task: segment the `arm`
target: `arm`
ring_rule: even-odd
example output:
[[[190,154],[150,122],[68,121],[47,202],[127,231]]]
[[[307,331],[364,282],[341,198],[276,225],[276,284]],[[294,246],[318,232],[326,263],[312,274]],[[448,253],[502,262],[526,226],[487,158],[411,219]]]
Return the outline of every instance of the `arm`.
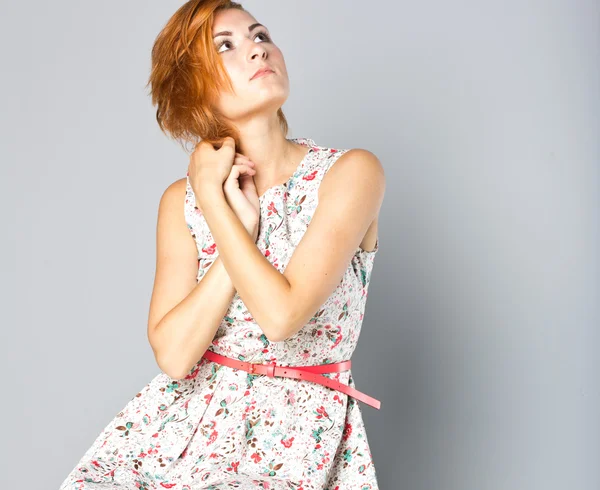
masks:
[[[196,278],[198,267],[196,246],[187,226],[182,208],[186,186],[186,178],[173,182],[165,191],[161,199],[158,212],[155,280],[150,305],[148,324],[148,338],[156,360],[161,370],[174,379],[182,379],[204,353],[210,344],[226,312],[235,293],[235,289],[220,259],[216,259],[198,284]],[[252,240],[247,231],[242,226],[242,231]]]
[[[375,155],[366,150],[354,149],[343,154],[326,174],[319,188],[319,205],[312,218],[311,223],[294,252],[283,274],[273,267],[256,246],[218,189],[203,189],[203,198],[209,202],[204,215],[210,228],[224,266],[238,293],[269,340],[274,341],[285,340],[297,332],[314,314],[336,288],[369,227],[378,214],[382,203],[385,189],[385,178],[382,165]]]

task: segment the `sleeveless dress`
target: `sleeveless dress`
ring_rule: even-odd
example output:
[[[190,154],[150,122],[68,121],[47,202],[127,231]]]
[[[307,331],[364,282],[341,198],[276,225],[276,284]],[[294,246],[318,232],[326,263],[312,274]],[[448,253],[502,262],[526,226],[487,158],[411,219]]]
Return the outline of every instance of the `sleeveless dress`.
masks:
[[[184,379],[176,380],[161,372],[137,393],[104,429],[61,485],[59,489],[216,490],[230,489],[307,490],[378,490],[377,478],[359,402],[345,394],[310,381],[252,374],[200,358]],[[249,362],[274,362],[283,366],[310,365],[341,362],[350,359],[359,339],[373,264],[379,244],[378,238],[374,250],[357,249],[336,289],[303,328],[285,341],[269,342],[236,292],[208,350]],[[288,139],[310,148],[287,183],[270,187],[260,198],[260,222],[256,245],[274,267],[283,272],[309,224],[318,203],[318,188],[325,173],[346,150],[318,146],[309,138]],[[196,205],[188,177],[184,207],[185,220],[198,249],[198,282],[204,275],[219,254],[205,219]],[[355,388],[352,372],[348,371],[322,374]]]

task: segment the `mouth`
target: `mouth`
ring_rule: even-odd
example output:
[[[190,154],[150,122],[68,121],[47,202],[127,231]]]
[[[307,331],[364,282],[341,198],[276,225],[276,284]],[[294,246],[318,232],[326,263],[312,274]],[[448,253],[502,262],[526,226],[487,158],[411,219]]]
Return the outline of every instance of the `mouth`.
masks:
[[[271,69],[267,68],[261,68],[263,69],[259,69],[252,77],[251,80],[256,78],[270,74],[275,72]]]

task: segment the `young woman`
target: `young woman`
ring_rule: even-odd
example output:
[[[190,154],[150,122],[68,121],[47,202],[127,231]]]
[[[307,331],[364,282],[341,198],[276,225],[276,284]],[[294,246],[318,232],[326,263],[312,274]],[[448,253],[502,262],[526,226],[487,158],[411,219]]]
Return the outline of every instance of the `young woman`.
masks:
[[[336,149],[320,145],[309,138],[287,139],[287,124],[281,108],[290,91],[284,57],[267,30],[236,2],[193,0],[180,7],[154,42],[150,83],[160,129],[180,141],[195,143],[186,176],[169,185],[161,199],[158,213],[156,274],[149,315],[148,337],[161,372],[144,387],[105,428],[59,488],[63,489],[220,489],[373,490],[379,488],[358,400],[379,409],[380,402],[355,389],[349,362],[359,338],[372,268],[378,247],[377,220],[385,189],[383,166],[371,152],[361,149]]]

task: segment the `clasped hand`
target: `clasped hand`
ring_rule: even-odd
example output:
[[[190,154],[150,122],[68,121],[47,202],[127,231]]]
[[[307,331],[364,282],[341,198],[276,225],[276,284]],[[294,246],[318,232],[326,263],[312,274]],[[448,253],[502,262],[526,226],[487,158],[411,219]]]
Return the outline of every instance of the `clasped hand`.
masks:
[[[229,205],[255,242],[257,238],[260,215],[260,205],[253,177],[256,173],[255,164],[243,155],[235,151],[235,140],[230,137],[225,137],[220,148],[215,149],[211,143],[201,140],[190,157],[190,163],[188,167],[188,176],[198,204],[201,209],[205,206],[210,206],[210,198],[215,195],[215,190],[221,189]]]

